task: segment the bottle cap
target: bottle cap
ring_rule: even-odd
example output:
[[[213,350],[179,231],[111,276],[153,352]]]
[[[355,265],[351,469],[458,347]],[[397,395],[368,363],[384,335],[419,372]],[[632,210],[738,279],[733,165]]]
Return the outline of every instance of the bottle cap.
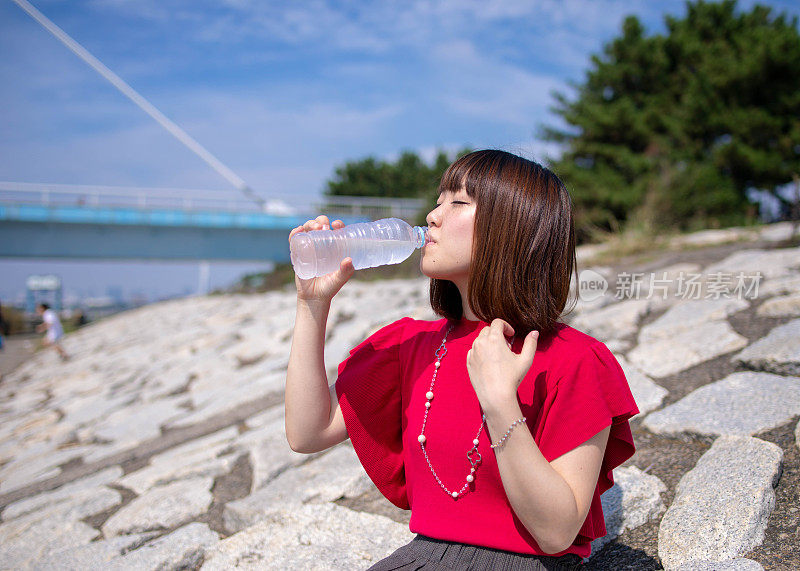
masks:
[[[429,227],[425,226],[415,226],[413,229],[415,238],[414,247],[418,249],[422,247],[427,243],[428,239]]]

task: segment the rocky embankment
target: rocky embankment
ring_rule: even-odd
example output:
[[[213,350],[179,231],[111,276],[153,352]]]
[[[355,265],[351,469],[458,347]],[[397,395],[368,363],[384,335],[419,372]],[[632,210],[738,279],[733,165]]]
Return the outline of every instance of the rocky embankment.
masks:
[[[291,452],[284,438],[282,395],[294,314],[293,292],[195,298],[157,304],[112,317],[68,336],[64,344],[73,359],[62,364],[53,352],[41,352],[0,380],[0,569],[284,569],[363,569],[410,539],[406,515],[383,500],[366,477],[348,443],[309,457]],[[641,412],[632,422],[638,449],[633,458],[615,472],[616,485],[602,496],[609,535],[595,543],[588,569],[800,569],[800,453],[800,248],[791,243],[792,227],[777,225],[759,230],[706,232],[683,238],[679,250],[661,252],[650,260],[594,267],[581,278],[581,301],[565,321],[607,343],[624,367]],[[425,280],[349,283],[338,296],[331,313],[325,363],[332,377],[348,350],[381,325],[406,315],[431,319]]]

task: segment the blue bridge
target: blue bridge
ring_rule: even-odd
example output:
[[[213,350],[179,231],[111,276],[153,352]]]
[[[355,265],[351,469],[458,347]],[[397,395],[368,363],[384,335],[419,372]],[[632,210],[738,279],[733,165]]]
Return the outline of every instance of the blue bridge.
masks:
[[[276,200],[268,201],[260,207],[234,196],[233,192],[192,191],[163,189],[135,189],[57,185],[42,185],[0,182],[0,258],[79,258],[140,260],[257,261],[289,262],[288,235],[291,229],[320,213],[351,223],[392,216],[413,221],[425,204],[418,200],[398,200],[339,197],[324,197],[298,206]]]

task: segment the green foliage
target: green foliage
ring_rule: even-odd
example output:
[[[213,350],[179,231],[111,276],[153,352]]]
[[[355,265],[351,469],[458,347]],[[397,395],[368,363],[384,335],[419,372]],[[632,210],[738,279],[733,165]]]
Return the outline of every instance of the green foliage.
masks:
[[[395,162],[389,162],[370,157],[356,161],[349,161],[335,169],[335,176],[327,182],[326,196],[348,196],[394,198],[424,198],[429,205],[435,203],[438,185],[442,175],[451,162],[472,150],[466,148],[452,155],[442,150],[438,152],[432,163],[428,164],[415,153],[405,150]]]
[[[444,151],[439,151],[431,165],[427,164],[414,152],[404,151],[395,162],[389,162],[370,157],[356,161],[349,161],[335,169],[335,175],[327,184],[326,195],[339,196],[354,196],[396,198],[414,198],[425,197],[436,189],[440,178],[446,168],[454,159],[470,151],[462,150],[452,158]]]
[[[686,229],[744,223],[751,213],[745,193],[752,187],[773,192],[800,171],[800,36],[797,19],[773,14],[770,8],[757,5],[748,13],[738,12],[735,0],[716,3],[688,2],[685,18],[666,17],[667,34],[647,36],[636,16],[625,19],[621,35],[606,45],[600,55],[593,56],[584,83],[572,86],[577,94],[572,100],[557,92],[553,109],[569,127],[563,129],[543,128],[543,138],[564,144],[565,154],[550,163],[570,187],[576,206],[576,216],[582,239],[590,238],[594,230],[615,230],[629,221],[662,228]]]

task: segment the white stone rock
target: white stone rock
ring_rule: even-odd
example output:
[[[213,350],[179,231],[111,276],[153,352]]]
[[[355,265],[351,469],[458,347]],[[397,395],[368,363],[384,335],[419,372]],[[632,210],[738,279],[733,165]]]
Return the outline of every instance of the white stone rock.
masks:
[[[283,389],[296,295],[290,291],[248,296],[197,297],[156,304],[110,317],[68,337],[73,360],[63,365],[54,354],[39,354],[2,380],[0,394],[0,493],[59,473],[57,465],[76,457],[92,463],[160,436],[162,427],[196,425],[215,415],[233,413],[256,398]],[[320,547],[311,566],[342,560],[342,567],[352,568],[352,550],[360,549],[348,537],[352,529],[373,528],[374,517],[323,504],[341,496],[355,496],[372,487],[351,448],[342,446],[342,463],[332,462],[314,475],[327,454],[312,458],[291,452],[285,441],[281,406],[248,420],[242,435],[233,427],[225,437],[199,439],[153,457],[147,466],[122,478],[118,468],[107,471],[123,485],[141,495],[106,521],[107,540],[78,520],[118,505],[121,495],[108,487],[108,472],[8,505],[0,525],[0,566],[24,568],[54,562],[66,568],[108,568],[118,564],[131,569],[131,556],[143,548],[119,555],[152,537],[152,533],[121,537],[113,534],[142,529],[173,529],[208,511],[212,478],[229,470],[232,462],[242,454],[249,454],[256,493],[271,490],[262,504],[252,503],[253,521],[264,516],[264,510],[282,514],[272,522],[272,536],[290,538],[286,567],[308,555],[305,532],[318,524],[301,525],[296,520],[304,510],[336,510],[333,522],[319,524],[335,549],[329,553]],[[358,343],[381,326],[404,315],[435,320],[428,305],[427,278],[380,283],[349,283],[337,297],[331,315],[331,363],[332,368]],[[742,259],[744,271],[766,260],[772,267],[766,272],[761,295],[797,294],[796,252],[789,250],[763,256],[760,252]],[[640,409],[647,411],[658,406],[664,392],[631,363],[620,358]],[[679,339],[698,325],[689,321],[721,320],[747,303],[675,315],[665,339]],[[166,497],[164,483],[192,485],[202,473],[204,479],[192,491],[176,489]],[[575,312],[587,318],[601,305],[585,303]],[[621,337],[619,325],[607,340],[618,351],[626,350],[615,337]],[[372,559],[360,558],[355,566],[368,566],[380,556],[364,550]],[[386,552],[411,539],[404,526],[389,522],[406,535]],[[179,554],[167,566],[194,561]],[[161,546],[173,545],[177,531],[163,538]],[[605,308],[609,315],[632,310],[622,304],[617,309]],[[261,361],[253,362],[263,347],[268,353]],[[340,525],[342,531],[332,533],[327,524]],[[660,307],[651,298],[648,311]],[[151,562],[134,565],[150,569]]]
[[[284,421],[283,406],[276,406],[267,413],[248,419],[245,424],[252,429],[241,435],[237,442],[237,447],[249,451],[252,470],[252,493],[261,488],[277,476],[292,467],[297,466],[309,460],[309,455],[297,453],[291,450],[286,439]]]
[[[576,256],[579,266],[584,266],[590,263],[597,256],[604,253],[609,249],[607,244],[601,243],[595,244],[584,244],[576,247]]]
[[[13,397],[9,402],[5,403],[9,408],[9,412],[22,412],[36,410],[47,400],[47,393],[45,389],[38,389],[31,387],[25,387],[13,393]]]
[[[153,537],[154,533],[119,536],[108,539],[104,539],[86,544],[52,549],[42,558],[32,563],[31,568],[37,570],[48,571],[56,569],[60,571],[84,571],[92,569],[101,569],[106,570],[112,568],[113,562],[121,557],[123,553],[142,544]]]
[[[248,371],[246,377],[243,373],[226,375],[226,382],[217,382],[213,387],[206,383],[199,383],[191,390],[191,397],[194,402],[195,410],[167,424],[167,428],[180,428],[202,423],[213,417],[227,413],[234,413],[239,408],[250,404],[254,400],[283,389],[286,375],[285,370],[277,373],[265,374],[254,374]]]
[[[55,510],[63,512],[69,512],[73,518],[77,519],[103,511],[117,504],[122,500],[119,493],[103,486],[112,482],[122,474],[122,469],[116,466],[64,485],[52,491],[42,493],[22,499],[8,505],[3,511],[3,520],[7,521],[36,512],[43,512]]]
[[[263,521],[225,539],[209,550],[202,568],[206,571],[237,569],[245,570],[280,569],[329,570],[347,570],[367,568],[411,540],[413,536],[405,526],[382,516],[358,512],[332,504],[311,504],[270,510],[263,514]]]
[[[644,414],[660,406],[669,391],[654,382],[635,366],[627,361],[622,355],[614,354],[617,360],[623,370],[636,403],[640,411],[640,414]]]
[[[340,445],[327,453],[299,467],[288,470],[251,495],[227,504],[224,510],[225,527],[230,531],[239,531],[262,520],[265,512],[272,508],[307,503],[319,503],[330,502],[340,498],[358,496],[373,487],[352,448],[346,445]]]
[[[696,324],[693,328],[671,338],[641,342],[626,355],[630,361],[648,375],[656,378],[669,376],[716,357],[742,348],[747,345],[747,339],[735,332],[727,322],[711,321],[704,323]]]
[[[643,420],[643,426],[656,434],[674,434],[685,432],[713,435],[752,435],[784,424],[800,413],[800,377],[785,377],[768,373],[747,371],[734,373],[721,380],[703,386],[693,391],[680,400],[660,410],[651,413]]]
[[[616,301],[611,293],[606,293],[608,294],[592,299],[587,299],[580,297],[578,297],[572,310],[563,315],[565,321],[570,323],[580,315],[589,312],[594,312],[613,304],[617,302]],[[572,291],[569,295],[571,300],[576,294]]]
[[[762,543],[769,516],[775,504],[774,486],[780,474],[783,455],[782,450],[776,444],[745,436],[721,436],[698,461],[695,467],[682,477],[676,489],[675,499],[660,522],[658,541],[658,554],[666,571],[676,569],[682,564],[694,561],[727,561],[743,555]]]
[[[262,429],[268,426],[272,426],[274,422],[278,421],[283,422],[285,417],[283,405],[278,405],[267,409],[246,419],[244,422],[245,427],[250,431]]]
[[[641,328],[638,337],[638,345],[628,353],[628,359],[648,375],[655,377],[664,377],[681,371],[710,359],[746,346],[748,340],[735,332],[725,320],[726,316],[749,307],[747,300],[722,297],[718,299],[688,300],[678,303],[653,322]]]
[[[750,276],[760,274],[763,279],[776,278],[794,273],[793,268],[800,266],[800,248],[782,248],[769,250],[756,249],[740,250],[721,261],[708,266],[703,270],[707,274],[718,272],[728,273],[736,275],[740,273]]]
[[[763,571],[763,567],[759,562],[744,558],[737,558],[726,561],[715,562],[713,561],[695,561],[681,565],[676,571]]]
[[[330,379],[335,377],[338,366],[348,355],[350,351],[368,337],[372,329],[376,329],[376,319],[371,315],[365,315],[361,314],[349,321],[337,325],[326,341],[325,346],[325,367]],[[378,316],[377,323],[388,324],[388,321],[383,323]]]
[[[183,464],[188,465],[199,461],[210,460],[216,458],[227,449],[235,444],[240,435],[237,427],[231,426],[225,428],[169,449],[152,457],[150,464]]]
[[[629,292],[638,291],[638,299],[649,301],[649,311],[657,311],[666,309],[676,304],[685,302],[681,288],[692,276],[701,272],[701,266],[693,263],[678,263],[651,271],[633,273],[638,277],[630,277],[625,291]],[[638,284],[638,290],[631,287],[631,282],[635,279]]]
[[[46,442],[38,442],[24,448],[13,457],[15,458],[0,469],[0,492],[5,493],[11,490],[21,488],[35,482],[43,481],[56,476],[61,473],[59,466],[86,455],[85,450],[78,448],[57,449],[56,443]]]
[[[764,240],[776,242],[790,239],[797,234],[800,229],[791,222],[781,222],[765,225],[759,229],[759,236]]]
[[[4,478],[0,482],[0,493],[7,493],[11,491],[16,490],[30,484],[50,479],[58,476],[62,471],[58,468],[51,467],[37,470],[33,472],[24,469],[13,473],[7,474],[0,473],[0,478]]]
[[[33,443],[43,439],[37,437],[42,431],[50,428],[60,420],[60,415],[54,410],[35,410],[27,410],[27,412],[13,428],[9,435],[10,436],[23,441]]]
[[[232,346],[225,349],[224,354],[235,359],[240,368],[252,366],[270,356],[272,348],[264,343],[264,337],[259,338],[246,338]]]
[[[724,229],[717,229],[703,230],[687,234],[674,237],[670,242],[675,245],[684,246],[688,245],[695,246],[709,246],[733,242],[749,238],[752,239],[756,233],[755,230],[744,228],[726,228]]]
[[[140,395],[141,399],[146,402],[158,400],[165,397],[174,396],[184,393],[195,379],[191,374],[186,371],[183,360],[177,358],[173,355],[169,360],[175,362],[162,363],[158,370],[154,370],[149,374],[145,385],[142,389]]]
[[[792,273],[782,277],[772,279],[768,279],[759,285],[759,298],[775,295],[796,294],[800,289],[800,274],[796,273]]]
[[[770,317],[800,316],[800,294],[790,295],[775,297],[766,301],[759,306],[757,310],[758,315]]]
[[[230,454],[221,454],[234,443],[239,434],[235,426],[174,448],[152,457],[149,465],[118,479],[118,484],[140,495],[153,487],[167,484],[177,480],[197,478],[205,476],[215,478],[230,471],[241,452],[235,449]]]
[[[632,343],[627,340],[610,340],[605,343],[606,347],[613,353],[618,354],[623,353],[627,351],[632,347]]]
[[[145,544],[111,561],[105,569],[122,571],[138,569],[196,569],[202,562],[207,551],[219,541],[218,535],[210,529],[207,524],[194,522],[182,527],[167,535]]]
[[[767,371],[779,374],[800,376],[800,319],[795,319],[770,331],[768,335],[752,344],[733,357],[733,362],[751,369]]]
[[[87,544],[99,536],[99,532],[85,523],[57,513],[47,513],[47,517],[40,518],[33,514],[0,525],[0,563],[3,569],[19,569],[30,568],[38,561],[44,560],[59,551]]]
[[[63,402],[59,407],[64,413],[64,422],[77,427],[97,423],[111,414],[130,404],[133,399],[130,395],[120,395],[113,397],[103,394],[60,397]]]
[[[176,397],[151,402],[134,404],[111,414],[90,430],[89,434],[100,439],[113,441],[121,449],[132,447],[144,441],[160,436],[162,425],[179,416],[185,415],[186,411],[179,406],[184,399]]]
[[[614,486],[601,495],[601,499],[607,532],[606,536],[597,539],[592,542],[592,554],[599,552],[604,545],[627,530],[636,528],[659,516],[665,510],[665,506],[659,495],[667,491],[666,485],[657,477],[643,472],[634,466],[614,469]]]
[[[601,341],[623,338],[636,332],[639,320],[648,313],[650,303],[647,299],[631,299],[608,305],[595,311],[584,311],[572,320],[571,326],[596,338]]]
[[[58,382],[53,384],[49,389],[53,397],[52,403],[56,404],[65,414],[69,413],[69,406],[75,401],[80,402],[80,399],[101,397],[109,393],[107,372],[103,370],[106,364],[104,360],[95,358],[90,364],[83,364],[82,370],[65,377],[58,376]],[[115,372],[110,372],[113,377]]]
[[[684,335],[699,326],[711,322],[722,322],[730,315],[749,307],[749,303],[745,300],[730,298],[721,298],[717,299],[683,301],[675,305],[653,322],[641,328],[637,339],[640,345],[662,340],[680,339]]]
[[[145,494],[135,499],[117,512],[106,521],[102,529],[107,538],[116,535],[172,528],[179,524],[190,520],[206,512],[212,501],[211,487],[213,483],[212,478],[196,478],[188,480],[182,480],[163,486],[155,487]]]

